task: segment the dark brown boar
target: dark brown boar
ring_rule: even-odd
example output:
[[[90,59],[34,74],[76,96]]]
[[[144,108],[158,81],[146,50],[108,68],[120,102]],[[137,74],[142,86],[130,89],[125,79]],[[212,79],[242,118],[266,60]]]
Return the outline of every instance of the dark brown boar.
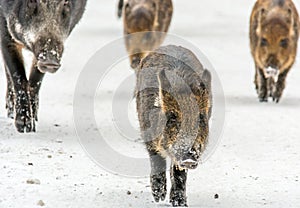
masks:
[[[298,13],[292,1],[290,0],[258,0],[253,9],[250,22],[250,34],[251,50],[255,63],[256,70],[255,83],[259,99],[262,102],[267,102],[269,97],[272,97],[274,102],[279,102],[285,87],[285,83],[286,77],[295,60],[297,49],[297,44],[299,33],[299,18]]]
[[[166,196],[166,158],[170,157],[172,162],[171,169],[171,180],[172,184],[170,196],[170,201],[173,206],[187,206],[186,191],[186,182],[188,169],[195,169],[206,146],[208,140],[209,128],[209,122],[212,106],[211,83],[211,76],[209,71],[205,70],[194,54],[190,51],[182,47],[174,46],[169,46],[161,47],[144,58],[141,63],[137,75],[137,106],[138,116],[140,124],[141,134],[149,153],[151,165],[151,176],[150,176],[152,191],[155,201],[164,200]]]

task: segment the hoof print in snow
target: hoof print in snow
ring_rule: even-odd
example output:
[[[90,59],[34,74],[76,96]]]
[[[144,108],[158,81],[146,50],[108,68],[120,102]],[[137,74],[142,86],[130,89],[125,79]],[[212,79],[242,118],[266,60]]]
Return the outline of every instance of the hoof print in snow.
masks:
[[[39,206],[45,206],[45,203],[41,200],[39,200],[37,204]]]
[[[25,182],[28,184],[32,184],[39,185],[41,184],[39,179],[29,179]]]

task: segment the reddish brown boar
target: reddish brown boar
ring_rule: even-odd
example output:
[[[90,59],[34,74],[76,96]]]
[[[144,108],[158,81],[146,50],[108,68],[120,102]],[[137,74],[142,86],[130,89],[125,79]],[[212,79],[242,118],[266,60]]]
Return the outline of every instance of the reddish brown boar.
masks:
[[[286,77],[293,64],[294,64],[297,50],[297,44],[299,33],[299,18],[298,13],[292,1],[290,0],[258,0],[253,9],[250,22],[250,34],[251,50],[255,63],[256,70],[255,83],[259,99],[262,102],[267,102],[269,97],[273,98],[273,101],[279,102],[285,87],[285,83]]]
[[[118,14],[120,18],[123,13],[124,25],[124,34],[127,35],[141,32],[145,32],[142,34],[138,34],[127,36],[125,36],[125,42],[127,50],[130,56],[131,67],[135,69],[138,65],[141,59],[147,55],[147,51],[152,51],[159,47],[162,43],[165,37],[165,34],[168,30],[171,21],[173,10],[172,0],[119,0],[119,7]],[[153,31],[164,32],[162,33],[145,33],[149,31]]]

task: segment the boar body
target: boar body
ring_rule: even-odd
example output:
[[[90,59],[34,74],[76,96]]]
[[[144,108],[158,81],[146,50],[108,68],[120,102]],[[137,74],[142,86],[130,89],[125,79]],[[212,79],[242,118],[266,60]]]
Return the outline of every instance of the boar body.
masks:
[[[148,51],[151,51],[159,47],[162,43],[165,37],[165,34],[168,30],[171,21],[173,10],[172,0],[120,0],[119,5],[119,18],[123,14],[124,31],[126,48],[130,56],[130,62],[132,68],[136,69],[142,58],[146,56]],[[149,31],[156,31],[162,33],[146,33]],[[139,33],[141,34],[134,34]]]
[[[251,52],[254,59],[256,69],[255,78],[255,84],[259,99],[262,102],[267,102],[269,97],[273,98],[273,101],[279,102],[285,87],[285,81],[288,73],[295,61],[299,34],[299,16],[294,4],[291,0],[258,0],[253,9],[250,22],[250,38]]]
[[[0,0],[0,32],[1,48],[7,79],[7,88],[6,105],[8,112],[8,116],[15,119],[15,126],[19,132],[28,132],[35,131],[35,121],[37,121],[37,114],[39,102],[38,96],[42,80],[46,72],[55,73],[60,67],[60,63],[64,47],[64,42],[80,19],[81,19],[86,4],[86,0]],[[26,49],[33,53],[32,67],[28,79],[26,76],[22,53],[22,49]]]
[[[164,200],[166,195],[166,158],[170,158],[172,162],[171,169],[171,180],[172,184],[170,200],[173,206],[186,206],[186,184],[187,170],[196,168],[208,141],[209,125],[209,120],[212,106],[211,83],[210,71],[205,70],[194,54],[190,51],[182,47],[174,46],[169,46],[161,47],[147,56],[143,59],[137,74],[137,108],[142,137],[149,153],[151,164],[151,176],[150,176],[152,191],[155,201]]]

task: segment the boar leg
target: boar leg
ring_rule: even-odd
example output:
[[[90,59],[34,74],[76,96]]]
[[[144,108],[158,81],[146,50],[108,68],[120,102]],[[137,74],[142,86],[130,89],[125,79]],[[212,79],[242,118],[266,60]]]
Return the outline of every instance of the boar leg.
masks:
[[[180,170],[176,165],[172,165],[171,168],[170,172],[171,176],[171,180],[172,186],[170,194],[170,203],[172,203],[172,206],[175,207],[183,207],[183,206],[187,207],[186,189],[187,171],[186,169]]]
[[[14,119],[14,103],[15,95],[13,87],[11,78],[8,71],[7,67],[5,67],[5,69],[7,80],[7,85],[6,100],[6,104],[7,114],[8,118]]]
[[[258,94],[259,84],[259,75],[258,77],[259,73],[257,68],[256,67],[255,74],[255,81],[254,79],[255,88]]]
[[[32,116],[34,120],[33,122],[36,121],[38,121],[38,117],[39,99],[39,92],[42,82],[44,75],[44,73],[41,73],[38,69],[36,63],[36,61],[34,61],[32,66],[30,75],[29,80],[29,86],[30,100],[32,112]],[[33,128],[34,132],[35,130],[35,126]]]
[[[257,76],[258,82],[257,80],[258,86],[258,93],[259,101],[262,102],[267,102],[268,100],[268,89],[267,80],[264,75],[264,73],[262,69],[258,68]]]
[[[268,85],[268,93],[269,97],[273,97],[273,95],[275,87],[275,83],[274,78],[270,77],[270,79],[269,77],[267,81]]]
[[[30,105],[28,93],[27,94],[28,82],[26,76],[25,69],[23,64],[23,60],[21,52],[21,47],[15,43],[7,30],[7,26],[5,20],[1,19],[1,24],[5,25],[1,29],[1,47],[3,58],[4,63],[8,70],[8,74],[11,78],[13,87],[15,91],[15,114],[16,112],[15,119],[15,124],[17,131],[22,133],[27,132],[32,132],[32,122]]]
[[[131,68],[133,69],[137,69],[137,68],[139,65],[141,61],[141,57],[142,57],[141,53],[136,53],[138,54],[130,55]]]
[[[149,151],[150,156],[151,168],[151,172],[150,181],[152,190],[152,194],[156,202],[158,202],[161,200],[165,200],[166,194],[167,193],[166,186],[166,160],[160,155],[155,152],[151,151]]]
[[[289,70],[285,70],[285,71],[279,74],[278,80],[276,84],[276,87],[273,94],[273,101],[277,103],[279,102],[282,95],[283,91],[285,87],[285,82],[287,74]]]
[[[118,7],[118,17],[121,18],[122,14],[123,7],[124,3],[124,0],[119,0]]]

